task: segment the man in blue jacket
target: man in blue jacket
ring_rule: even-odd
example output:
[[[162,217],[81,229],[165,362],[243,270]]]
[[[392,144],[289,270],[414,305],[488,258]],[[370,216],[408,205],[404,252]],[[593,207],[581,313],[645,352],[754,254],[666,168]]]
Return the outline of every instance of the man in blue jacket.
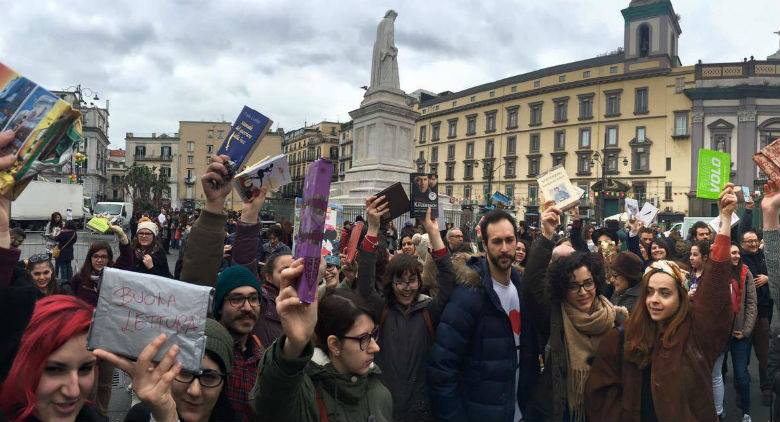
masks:
[[[428,380],[432,407],[436,417],[446,421],[515,422],[523,420],[522,409],[539,376],[538,351],[531,328],[522,322],[523,311],[521,275],[512,268],[516,247],[516,225],[514,219],[504,211],[496,210],[487,214],[479,225],[487,258],[475,257],[469,260],[460,277],[461,284],[456,287],[442,315],[428,365]]]

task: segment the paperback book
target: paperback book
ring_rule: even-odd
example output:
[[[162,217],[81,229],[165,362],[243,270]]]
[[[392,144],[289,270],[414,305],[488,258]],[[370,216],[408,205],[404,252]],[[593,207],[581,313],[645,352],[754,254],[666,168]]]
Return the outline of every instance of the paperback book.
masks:
[[[291,182],[291,176],[287,159],[284,153],[271,158],[267,158],[236,175],[233,182],[236,190],[239,195],[244,202],[248,202],[261,187],[267,187],[269,192],[277,191],[281,187]]]

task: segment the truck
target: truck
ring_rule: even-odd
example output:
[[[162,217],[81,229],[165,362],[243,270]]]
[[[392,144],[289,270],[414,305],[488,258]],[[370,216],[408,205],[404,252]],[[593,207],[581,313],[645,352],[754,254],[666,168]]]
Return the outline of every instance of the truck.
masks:
[[[72,219],[76,224],[77,229],[83,227],[88,209],[90,198],[83,195],[83,184],[72,184],[33,180],[27,186],[17,199],[11,203],[11,226],[33,231],[43,230],[46,224],[50,219],[52,213],[59,212],[65,221],[68,217],[68,209]]]
[[[107,214],[113,222],[113,224],[120,226],[127,231],[130,222],[133,217],[133,204],[130,202],[98,202],[92,210],[91,215]]]

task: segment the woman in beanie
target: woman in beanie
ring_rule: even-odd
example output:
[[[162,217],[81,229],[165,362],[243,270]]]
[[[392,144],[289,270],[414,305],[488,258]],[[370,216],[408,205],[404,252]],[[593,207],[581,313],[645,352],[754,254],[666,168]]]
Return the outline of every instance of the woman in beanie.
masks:
[[[640,283],[643,272],[644,265],[641,259],[634,252],[623,251],[618,254],[612,266],[610,281],[614,288],[614,292],[609,300],[616,306],[621,306],[626,308],[630,314],[633,310],[635,305],[640,294]]]
[[[199,422],[238,422],[225,392],[226,379],[232,368],[232,338],[223,326],[215,320],[207,319],[205,332],[207,339],[200,375],[181,370],[180,365],[174,361],[179,346],[172,347],[161,362],[155,366],[150,360],[164,343],[165,337],[161,336],[151,342],[140,355],[136,363],[102,350],[96,350],[95,354],[110,361],[130,375],[133,381],[133,387],[141,401],[130,409],[125,418],[125,422],[150,422],[153,415],[156,422],[170,421]],[[156,368],[150,376],[147,370],[149,366]]]
[[[128,269],[131,271],[173,278],[168,267],[167,256],[162,246],[158,240],[159,229],[156,223],[146,217],[142,217],[139,221],[137,226],[136,237],[132,243],[132,263]]]
[[[649,266],[641,282],[639,302],[622,330],[612,330],[602,341],[592,366],[586,387],[586,407],[588,420],[609,422],[692,421],[710,422],[717,420],[712,394],[712,370],[716,359],[723,350],[731,334],[733,318],[729,295],[730,264],[729,260],[730,220],[737,203],[732,184],[727,184],[719,200],[721,228],[713,246],[693,303],[684,287],[685,275],[674,262],[665,260],[656,261]]]

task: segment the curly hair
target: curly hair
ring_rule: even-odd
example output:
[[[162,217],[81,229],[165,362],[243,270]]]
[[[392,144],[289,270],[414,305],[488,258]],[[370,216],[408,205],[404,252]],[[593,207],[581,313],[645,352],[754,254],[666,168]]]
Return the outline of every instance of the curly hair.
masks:
[[[568,286],[574,279],[574,271],[584,266],[588,268],[596,285],[596,295],[602,295],[606,288],[606,279],[604,266],[601,256],[595,253],[585,252],[579,251],[569,256],[563,257],[555,261],[555,265],[551,265],[548,269],[547,277],[551,290],[551,299],[555,302],[560,303],[565,300]]]

